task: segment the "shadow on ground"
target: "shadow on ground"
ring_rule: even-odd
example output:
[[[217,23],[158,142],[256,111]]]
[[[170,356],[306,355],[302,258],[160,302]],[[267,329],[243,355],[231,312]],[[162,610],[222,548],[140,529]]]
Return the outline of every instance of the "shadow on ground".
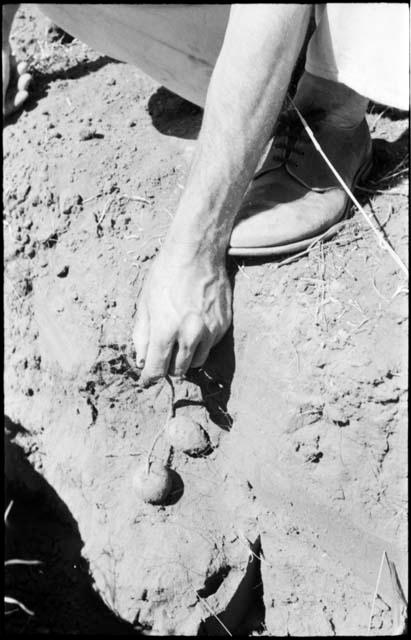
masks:
[[[40,566],[11,565],[5,568],[5,594],[20,601],[35,614],[31,617],[19,609],[5,617],[5,629],[8,634],[35,634],[40,633],[134,635],[141,635],[133,626],[117,617],[104,603],[94,590],[88,564],[81,554],[83,545],[76,521],[65,504],[43,477],[34,470],[27,460],[23,451],[12,439],[19,433],[24,432],[23,428],[5,417],[5,506],[13,501],[5,531],[5,560],[15,558],[42,561]]]
[[[264,595],[261,574],[261,541],[259,536],[250,546],[251,554],[244,576],[225,610],[206,618],[202,623],[199,629],[198,636],[225,636],[230,635],[247,637],[254,634],[261,635],[265,628],[264,622],[265,618],[265,608],[263,600]],[[222,580],[204,592],[198,592],[199,597],[208,597],[217,590]]]
[[[395,140],[390,142],[381,138],[373,138],[373,165],[371,173],[368,177],[367,182],[375,188],[379,190],[388,190],[394,187],[404,179],[404,173],[385,179],[384,178],[394,172],[398,164],[402,159],[406,158],[409,152],[409,127]],[[393,115],[392,120],[402,119],[396,116],[395,113],[403,114],[402,120],[404,117],[404,112],[396,112],[392,109]],[[409,168],[409,159],[403,166],[404,171]]]
[[[203,113],[203,109],[174,93],[162,86],[151,96],[148,102],[148,111],[151,116],[153,125],[161,134],[179,137],[185,139],[197,139],[201,128]],[[304,44],[295,66],[290,83],[289,91],[292,96],[294,95],[298,81],[304,69],[306,49],[311,35],[314,29],[315,24],[311,21]]]
[[[170,91],[164,87],[160,87],[149,99],[148,104],[148,111],[152,119],[153,126],[162,134],[174,136],[186,139],[197,139],[201,127],[203,114],[203,109]]]
[[[198,369],[190,369],[186,377],[192,382],[199,386],[202,396],[202,403],[208,412],[209,418],[219,427],[225,431],[229,431],[234,421],[228,411],[228,403],[231,393],[231,387],[235,369],[235,349],[233,324],[224,337],[211,351],[204,366]],[[227,266],[227,271],[231,287],[234,292],[235,276],[238,270],[238,263],[228,259]],[[179,402],[178,406],[191,403],[183,400]]]
[[[30,70],[32,77],[32,81],[29,99],[24,104],[24,111],[30,112],[37,107],[39,101],[47,95],[51,83],[57,80],[72,80],[77,79],[95,72],[109,64],[120,62],[107,56],[100,56],[97,60],[80,62],[67,69],[50,72],[43,72],[39,71],[35,68]],[[4,123],[4,127],[13,124],[18,120],[22,110],[20,109],[8,116]]]

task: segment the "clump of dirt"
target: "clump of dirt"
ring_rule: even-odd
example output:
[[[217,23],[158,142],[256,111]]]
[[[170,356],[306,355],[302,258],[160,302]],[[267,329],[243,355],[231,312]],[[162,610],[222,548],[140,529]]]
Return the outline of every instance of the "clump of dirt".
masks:
[[[289,264],[231,260],[229,265],[234,285],[234,326],[202,369],[176,387],[176,405],[181,413],[201,424],[211,440],[208,454],[192,458],[160,441],[154,459],[170,464],[175,473],[172,497],[165,505],[144,504],[132,490],[132,475],[147,455],[154,435],[165,422],[170,396],[163,382],[142,391],[133,366],[132,331],[138,296],[148,267],[159,250],[185,180],[187,164],[201,121],[201,111],[160,87],[137,69],[95,54],[76,40],[66,44],[45,38],[45,20],[31,7],[20,9],[13,36],[18,56],[28,57],[36,71],[34,100],[4,130],[5,316],[5,410],[15,428],[7,430],[11,447],[21,447],[36,474],[24,473],[9,464],[10,480],[38,493],[44,480],[64,504],[76,533],[76,551],[106,607],[133,630],[152,630],[155,634],[218,635],[241,632],[257,635],[360,635],[366,633],[382,551],[395,563],[406,590],[406,397],[407,281],[359,214],[334,240],[313,248],[307,256]],[[372,176],[360,195],[404,261],[407,253],[407,161],[408,119],[404,114],[372,105],[367,116],[374,140],[375,160]],[[382,578],[372,622],[373,634],[390,634],[396,630],[395,600],[386,571]],[[64,566],[68,555],[60,543],[53,561]],[[48,628],[59,630],[51,613]]]

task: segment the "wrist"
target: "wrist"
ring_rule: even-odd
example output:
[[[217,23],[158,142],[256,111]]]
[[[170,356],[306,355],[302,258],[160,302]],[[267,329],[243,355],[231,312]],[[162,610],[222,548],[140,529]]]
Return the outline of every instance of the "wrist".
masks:
[[[227,226],[227,221],[220,222],[210,209],[196,212],[178,208],[163,245],[163,249],[168,253],[172,252],[176,258],[188,263],[191,261],[204,260],[215,263],[224,263],[231,233],[231,225]]]

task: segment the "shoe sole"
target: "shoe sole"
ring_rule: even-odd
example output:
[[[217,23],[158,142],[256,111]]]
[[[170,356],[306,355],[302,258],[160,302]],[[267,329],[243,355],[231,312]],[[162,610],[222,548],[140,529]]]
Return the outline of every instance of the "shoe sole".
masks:
[[[316,242],[321,240],[323,241],[328,240],[337,234],[342,222],[349,218],[350,211],[353,204],[349,197],[348,201],[340,218],[327,230],[319,235],[315,236],[291,243],[279,245],[259,247],[230,247],[227,254],[234,257],[260,257],[269,256],[273,257],[297,253],[303,251]],[[360,169],[353,182],[352,191],[354,191],[358,184],[368,176],[372,167],[372,157],[370,157],[365,164]]]

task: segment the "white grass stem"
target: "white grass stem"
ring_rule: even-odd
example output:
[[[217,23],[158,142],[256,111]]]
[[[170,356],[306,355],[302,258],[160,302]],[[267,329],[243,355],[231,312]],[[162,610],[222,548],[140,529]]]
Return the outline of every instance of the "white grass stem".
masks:
[[[5,527],[6,526],[8,526],[8,517],[10,513],[12,507],[15,501],[11,500],[5,511],[4,518]]]
[[[382,554],[380,565],[378,573],[376,585],[373,597],[372,603],[369,620],[367,631],[367,636],[371,635],[370,634],[372,619],[373,614],[375,605],[375,602],[378,594],[378,590],[381,578],[382,571],[384,563],[384,561],[387,557],[386,551],[384,550]]]
[[[42,564],[42,562],[38,560],[29,560],[15,559],[11,559],[4,562],[4,566],[19,565],[38,565]]]
[[[7,604],[14,604],[21,608],[21,609],[29,615],[33,616],[34,612],[28,609],[24,604],[13,598],[8,596],[4,596],[4,602]]]
[[[170,377],[165,375],[165,379],[170,387],[171,396],[170,394],[170,406],[167,418],[165,423],[155,436],[152,443],[147,456],[147,475],[150,471],[151,462],[151,458],[156,444],[158,440],[163,433],[170,419],[174,417],[175,413],[175,391],[174,386]]]
[[[196,594],[199,599],[206,607],[209,612],[215,618],[230,637],[232,637],[232,633],[229,630],[216,614],[214,612],[206,601],[205,599],[204,599],[196,593]]]

